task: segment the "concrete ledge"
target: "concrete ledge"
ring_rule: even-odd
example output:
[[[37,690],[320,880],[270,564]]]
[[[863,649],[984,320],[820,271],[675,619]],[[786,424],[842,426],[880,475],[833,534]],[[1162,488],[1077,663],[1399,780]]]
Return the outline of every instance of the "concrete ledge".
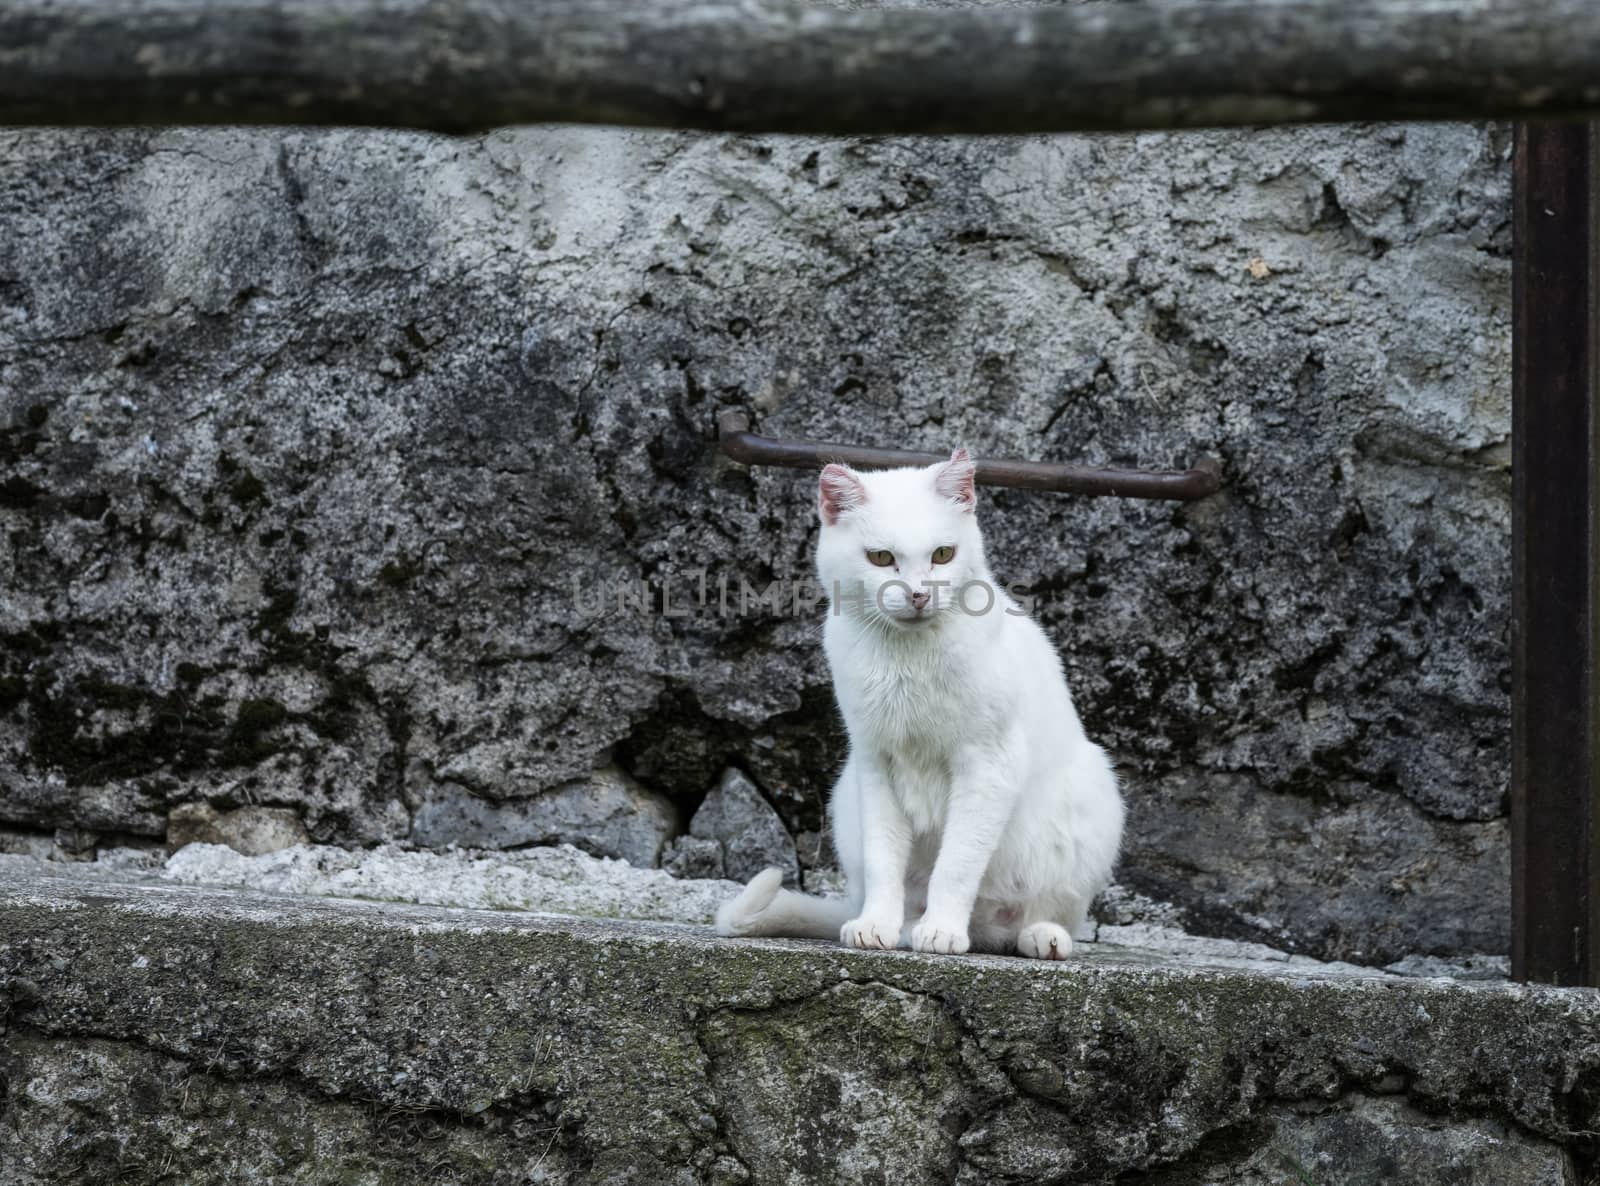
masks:
[[[9,1186],[48,1182],[885,1183],[903,1182],[1576,1183],[1589,1161],[1600,1114],[1600,992],[1177,964],[1101,943],[1069,963],[848,952],[820,943],[718,940],[702,929],[0,874],[0,1178]]]

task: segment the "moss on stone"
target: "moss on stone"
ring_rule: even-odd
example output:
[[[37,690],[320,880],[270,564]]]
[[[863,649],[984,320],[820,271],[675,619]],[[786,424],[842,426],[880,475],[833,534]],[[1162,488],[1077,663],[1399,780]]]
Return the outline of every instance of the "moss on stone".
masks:
[[[402,559],[386,562],[379,571],[378,580],[384,586],[395,589],[402,589],[410,585],[423,569],[420,560]]]
[[[130,685],[91,676],[77,681],[76,690],[96,707],[127,712],[135,711],[155,699],[150,692]]]
[[[0,508],[26,509],[32,507],[47,493],[45,489],[23,477],[13,474],[0,480]]]
[[[695,929],[552,920],[501,914],[272,899],[205,891],[41,888],[36,881],[8,901],[0,887],[0,974],[30,986],[11,1010],[13,1032],[29,1036],[14,1082],[61,1075],[108,1037],[163,1058],[219,1101],[211,1116],[180,1115],[168,1129],[129,1113],[107,1122],[120,1147],[142,1155],[176,1133],[203,1142],[251,1099],[276,1101],[306,1131],[352,1130],[349,1164],[381,1164],[385,1133],[356,1125],[345,1106],[357,1100],[385,1115],[423,1117],[460,1144],[451,1180],[489,1183],[533,1131],[554,1181],[763,1182],[1109,1182],[1215,1153],[1224,1134],[1262,1133],[1239,1156],[1255,1156],[1283,1117],[1400,1092],[1407,1106],[1431,1113],[1433,1126],[1510,1125],[1526,1135],[1521,1151],[1543,1168],[1584,1152],[1584,1133],[1600,1126],[1600,1104],[1586,1085],[1600,1079],[1600,997],[1588,992],[1156,966],[1096,954],[1058,966],[1018,960],[849,952],[822,943],[718,941]],[[63,1114],[11,1103],[0,1143],[51,1133]]]
[[[289,714],[281,702],[268,698],[251,698],[241,702],[220,754],[221,761],[230,765],[248,765],[261,760],[281,748],[265,735],[284,723]]]
[[[79,785],[142,777],[162,769],[184,772],[211,760],[228,733],[220,696],[195,697],[187,687],[164,693],[90,676],[64,681],[48,670],[32,680],[27,693],[29,755],[38,766],[61,773],[71,784]],[[88,728],[92,714],[102,710],[117,712],[123,723],[106,731]]]
[[[218,459],[218,470],[227,481],[228,496],[238,505],[246,508],[256,505],[264,505],[268,503],[265,484],[247,467],[233,459],[228,453],[222,453]]]
[[[249,506],[253,504],[264,504],[268,501],[264,483],[252,473],[247,471],[230,484],[229,493],[234,502],[242,506]]]

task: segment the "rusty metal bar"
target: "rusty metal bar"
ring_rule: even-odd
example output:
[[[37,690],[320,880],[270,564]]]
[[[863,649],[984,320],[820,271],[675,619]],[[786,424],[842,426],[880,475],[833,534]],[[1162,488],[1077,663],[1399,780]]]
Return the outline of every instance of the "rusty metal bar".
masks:
[[[981,459],[976,462],[976,479],[979,484],[1087,495],[1193,502],[1221,489],[1221,465],[1212,458],[1201,458],[1187,471],[1143,471],[1030,461]],[[869,469],[927,465],[946,460],[948,455],[766,437],[750,432],[748,418],[738,411],[724,411],[718,419],[720,449],[727,457],[744,464],[816,469],[833,462]]]
[[[1600,687],[1597,683],[1600,631],[1596,584],[1600,581],[1600,366],[1597,315],[1600,311],[1600,132],[1594,124],[1527,123],[1518,128],[1514,180],[1513,596],[1512,965],[1517,978],[1566,985],[1600,985]]]

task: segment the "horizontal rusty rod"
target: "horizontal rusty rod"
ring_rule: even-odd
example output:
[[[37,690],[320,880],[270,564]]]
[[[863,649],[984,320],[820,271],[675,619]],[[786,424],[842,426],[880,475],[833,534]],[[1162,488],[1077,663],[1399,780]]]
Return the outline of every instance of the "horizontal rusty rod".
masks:
[[[1087,495],[1194,502],[1221,489],[1221,465],[1212,458],[1202,458],[1186,471],[1143,471],[1035,461],[983,459],[976,460],[976,479],[979,484]],[[729,458],[744,464],[816,470],[832,462],[871,469],[927,465],[946,460],[948,455],[798,440],[775,439],[750,432],[748,419],[742,412],[724,411],[718,420],[720,450]]]

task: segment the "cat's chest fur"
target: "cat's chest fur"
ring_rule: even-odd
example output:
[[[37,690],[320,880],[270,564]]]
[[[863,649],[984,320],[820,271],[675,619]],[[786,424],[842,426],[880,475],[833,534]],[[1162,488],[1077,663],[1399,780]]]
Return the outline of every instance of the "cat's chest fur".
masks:
[[[838,696],[851,736],[904,764],[926,767],[929,773],[948,764],[948,755],[988,712],[981,671],[969,642],[949,637],[882,639],[841,636],[828,650]]]
[[[952,757],[956,748],[969,738],[985,713],[972,657],[967,650],[944,638],[893,640],[887,647],[874,640],[853,640],[855,645],[837,648],[834,670],[836,688],[853,744],[871,748],[889,776],[891,790],[917,835],[936,836],[942,832],[952,791]]]

